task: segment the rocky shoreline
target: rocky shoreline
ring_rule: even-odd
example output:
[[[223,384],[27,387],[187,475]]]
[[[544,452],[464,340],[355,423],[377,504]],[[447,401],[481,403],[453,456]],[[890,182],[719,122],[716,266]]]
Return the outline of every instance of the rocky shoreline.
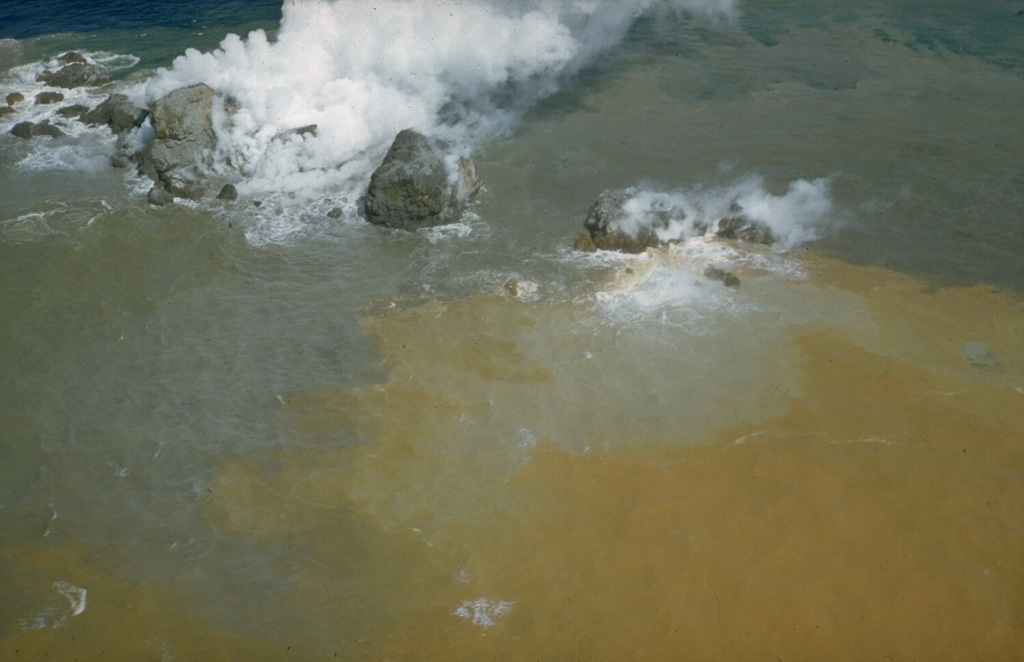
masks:
[[[78,104],[56,109],[58,117],[95,126],[108,126],[118,143],[110,165],[120,168],[133,166],[154,182],[146,198],[154,206],[170,205],[177,199],[200,200],[211,196],[228,203],[240,197],[235,184],[210,177],[217,140],[213,120],[215,104],[219,104],[230,116],[233,102],[205,84],[177,89],[144,107],[136,106],[126,95],[114,93],[92,109]],[[457,222],[482,183],[472,160],[447,142],[409,128],[399,131],[377,169],[371,174],[361,205],[367,222],[384,227],[409,231]],[[585,252],[604,250],[633,254],[668,245],[693,236],[769,245],[777,240],[768,226],[747,216],[743,208],[734,202],[728,213],[716,219],[690,218],[678,210],[657,209],[648,212],[640,223],[630,209],[632,190],[603,190],[586,213],[582,232],[575,241],[573,249]],[[59,56],[60,69],[43,71],[36,80],[54,88],[103,87],[111,80],[103,68],[72,51]],[[13,135],[29,140],[41,137],[61,138],[66,132],[48,120],[17,122],[10,131]],[[27,100],[22,93],[7,94],[3,115],[10,115]],[[740,282],[733,274],[717,269],[704,275],[734,288]],[[61,92],[47,90],[36,95],[35,104],[58,104],[65,98]],[[151,133],[142,145],[130,136],[148,123]],[[296,135],[316,134],[316,124],[290,131]],[[685,221],[690,232],[682,236],[669,230]],[[333,210],[328,216],[341,217],[340,210]]]

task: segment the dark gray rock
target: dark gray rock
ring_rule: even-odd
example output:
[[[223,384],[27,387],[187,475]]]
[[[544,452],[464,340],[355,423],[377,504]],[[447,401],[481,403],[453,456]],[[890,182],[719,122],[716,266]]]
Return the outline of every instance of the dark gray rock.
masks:
[[[80,104],[73,104],[75,105],[68,106],[58,109],[57,113],[62,117],[67,119],[79,117],[90,110],[87,106]]]
[[[140,126],[148,115],[149,111],[134,104],[123,94],[113,94],[93,109],[83,114],[80,118],[82,122],[92,125],[108,125],[116,134],[124,133]]]
[[[99,86],[108,83],[110,79],[108,72],[101,66],[84,62],[72,62],[55,71],[46,70],[37,76],[37,80],[53,87],[58,87],[66,89],[72,89],[87,86]]]
[[[223,186],[217,196],[217,199],[232,201],[236,200],[238,197],[238,193],[236,188],[233,184],[229,183]]]
[[[35,105],[47,105],[60,102],[64,100],[64,94],[57,92],[47,91],[38,93],[35,98]]]
[[[211,114],[215,91],[205,85],[200,85],[176,90],[150,105],[150,117],[156,136],[146,147],[132,156],[138,164],[139,171],[152,179],[172,196],[199,199],[205,194],[201,172],[215,143]]]
[[[12,108],[8,106],[2,106],[0,109],[0,119],[8,115],[14,114],[16,111]]]
[[[8,94],[5,99],[8,106],[13,106],[18,103],[22,102],[25,98],[23,94],[18,92],[14,92]]]
[[[398,134],[381,164],[371,177],[364,204],[367,220],[372,223],[389,227],[410,230],[446,224],[457,220],[466,202],[480,187],[474,164],[468,158],[459,158],[457,165],[458,171],[451,182],[446,164],[446,155],[451,146],[441,141],[433,140],[411,129],[405,129]]]
[[[65,135],[61,129],[46,122],[34,123],[25,121],[15,124],[10,133],[18,137],[25,139],[41,136],[60,137]]]
[[[148,193],[147,198],[149,203],[155,206],[161,207],[173,203],[174,199],[173,195],[160,185],[154,185]]]
[[[343,211],[341,207],[333,207],[327,214],[328,218],[335,219],[340,219],[343,215]]]
[[[29,139],[33,137],[34,133],[34,123],[26,121],[20,122],[14,125],[10,131],[11,134],[23,139]]]

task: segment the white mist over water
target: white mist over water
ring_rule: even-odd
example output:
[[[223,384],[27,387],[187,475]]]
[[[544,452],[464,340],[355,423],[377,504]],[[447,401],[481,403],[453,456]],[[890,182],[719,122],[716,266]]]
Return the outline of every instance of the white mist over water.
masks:
[[[509,129],[522,111],[559,88],[563,81],[590,63],[598,53],[620,41],[636,18],[648,11],[692,12],[714,17],[732,17],[733,0],[685,0],[669,3],[650,0],[629,3],[570,0],[535,2],[337,2],[292,0],[284,4],[280,29],[272,42],[264,31],[253,31],[246,39],[231,34],[210,54],[191,49],[130,93],[138,102],[149,102],[181,87],[204,83],[218,91],[222,100],[214,115],[218,138],[217,161],[224,174],[240,173],[243,192],[305,192],[329,190],[365,180],[398,131],[409,128],[448,138],[465,147]],[[316,131],[299,135],[292,130],[316,124]],[[225,110],[224,99],[231,99],[230,112]]]

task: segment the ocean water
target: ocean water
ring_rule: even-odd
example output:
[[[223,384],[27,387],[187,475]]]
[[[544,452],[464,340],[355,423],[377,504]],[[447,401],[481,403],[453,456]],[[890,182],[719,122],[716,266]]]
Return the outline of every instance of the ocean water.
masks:
[[[7,2],[0,5],[0,98],[23,94],[0,119],[0,658],[7,660],[477,660],[1016,659],[1024,648],[1024,3],[843,3],[688,0],[673,2],[160,2],[142,3]],[[238,110],[215,114],[217,141],[208,179],[236,184],[240,198],[149,206],[145,176],[110,166],[114,135],[58,115],[70,103],[94,106],[116,91],[144,104],[203,81]],[[485,186],[456,224],[410,234],[365,223],[359,198],[396,133],[407,126],[446,139],[475,162]],[[630,189],[629,219],[637,228],[664,217],[667,246],[636,255],[571,250],[590,205],[604,189]],[[36,105],[37,75],[71,49],[110,70],[108,86],[66,90],[60,104]],[[736,203],[770,227],[779,240],[769,247],[707,237],[698,230]],[[17,121],[51,121],[68,135],[24,140],[8,133]],[[709,267],[735,274],[738,288],[707,276]],[[316,134],[288,133],[316,123]]]

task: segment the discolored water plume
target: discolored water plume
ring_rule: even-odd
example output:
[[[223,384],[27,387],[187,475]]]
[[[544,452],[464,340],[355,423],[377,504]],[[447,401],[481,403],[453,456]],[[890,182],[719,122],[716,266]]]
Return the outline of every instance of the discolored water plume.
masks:
[[[728,387],[701,382],[702,334],[670,327],[674,353],[655,354],[658,321],[649,320],[641,335],[587,302],[548,304],[492,295],[373,314],[364,327],[377,341],[387,379],[357,389],[312,389],[281,394],[294,438],[317,443],[226,459],[197,502],[211,529],[278,553],[259,587],[241,583],[238,590],[260,602],[240,616],[220,613],[230,601],[203,599],[196,577],[179,586],[118,578],[102,551],[55,541],[51,547],[3,546],[3,567],[20,580],[4,589],[51,599],[16,616],[27,622],[43,613],[43,627],[10,627],[0,649],[13,660],[75,650],[81,659],[101,659],[100,650],[135,659],[158,659],[163,651],[182,659],[280,659],[284,654],[369,659],[792,659],[959,659],[964,654],[1010,660],[1023,644],[1024,463],[1020,447],[1024,422],[1024,301],[984,287],[929,291],[911,277],[805,256],[799,279],[741,269],[744,287],[728,296],[763,296],[763,309],[748,307],[714,322],[718,344],[749,324],[748,350],[713,357]],[[88,607],[76,616],[54,581],[88,589]],[[626,292],[644,287],[634,270],[602,287]],[[759,379],[732,381],[743,366]]]

